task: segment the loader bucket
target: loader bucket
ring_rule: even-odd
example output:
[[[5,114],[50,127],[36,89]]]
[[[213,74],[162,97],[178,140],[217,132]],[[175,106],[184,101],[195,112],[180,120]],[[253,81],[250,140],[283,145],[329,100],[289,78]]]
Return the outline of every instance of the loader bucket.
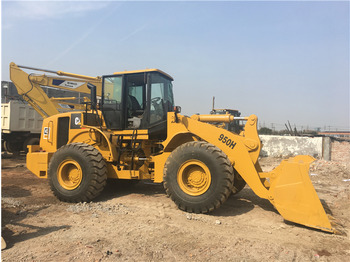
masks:
[[[285,220],[301,224],[310,227],[333,233],[336,232],[332,227],[328,218],[309,177],[309,166],[315,159],[309,156],[298,156],[287,160],[283,160],[282,163],[271,172],[269,194],[269,200],[275,207]]]

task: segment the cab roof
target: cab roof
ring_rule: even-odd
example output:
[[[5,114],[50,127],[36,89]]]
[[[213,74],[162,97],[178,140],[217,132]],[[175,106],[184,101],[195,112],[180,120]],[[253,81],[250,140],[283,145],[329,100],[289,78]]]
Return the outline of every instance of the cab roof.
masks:
[[[143,69],[145,70],[140,70],[126,71],[116,72],[113,74],[118,75],[133,74],[140,73],[157,72],[165,76],[171,80],[172,81],[174,80],[170,75],[158,69]]]

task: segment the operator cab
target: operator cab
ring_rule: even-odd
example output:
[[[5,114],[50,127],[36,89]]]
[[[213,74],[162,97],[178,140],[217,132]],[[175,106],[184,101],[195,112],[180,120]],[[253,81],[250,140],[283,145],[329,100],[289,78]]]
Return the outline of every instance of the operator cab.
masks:
[[[107,128],[113,130],[138,129],[148,129],[150,138],[166,138],[167,116],[167,112],[174,112],[174,103],[172,87],[172,77],[157,69],[147,69],[149,70],[119,72],[112,75],[103,76],[102,93],[101,105],[100,105]]]

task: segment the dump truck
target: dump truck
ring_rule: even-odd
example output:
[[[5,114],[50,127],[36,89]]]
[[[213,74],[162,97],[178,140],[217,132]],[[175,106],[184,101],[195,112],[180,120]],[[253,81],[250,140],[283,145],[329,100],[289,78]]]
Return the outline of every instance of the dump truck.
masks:
[[[39,144],[41,131],[42,119],[41,117],[31,106],[24,102],[18,94],[14,85],[8,81],[1,81],[1,135],[2,149],[10,153],[18,153],[23,150],[26,150],[27,146],[33,144]]]
[[[53,194],[62,201],[73,202],[84,202],[91,201],[100,194],[109,179],[128,181],[150,180],[156,183],[163,183],[166,193],[176,204],[178,208],[187,212],[208,213],[220,207],[231,194],[236,194],[247,184],[256,195],[269,201],[286,220],[328,232],[335,232],[311,182],[309,175],[309,164],[315,160],[309,156],[298,156],[285,160],[271,172],[263,172],[259,164],[258,158],[262,146],[257,131],[258,116],[239,117],[229,114],[215,114],[186,116],[181,114],[181,108],[174,103],[172,77],[159,69],[152,69],[118,72],[97,77],[93,77],[16,65],[10,63],[10,77],[25,100],[41,111],[44,117],[39,145],[28,145],[27,168],[39,178],[48,179]],[[40,90],[42,85],[54,86],[65,81],[71,81],[71,87],[84,92],[90,92],[90,99],[84,103],[84,110],[60,113],[56,109]],[[212,123],[228,123],[236,120],[245,121],[244,130],[237,134]],[[22,69],[38,70],[50,73],[55,75],[26,74]]]
[[[10,153],[17,153],[26,150],[28,145],[39,144],[40,140],[40,136],[42,123],[42,119],[40,115],[29,105],[19,101],[12,100],[7,103],[1,103],[1,137],[2,143],[4,150]]]

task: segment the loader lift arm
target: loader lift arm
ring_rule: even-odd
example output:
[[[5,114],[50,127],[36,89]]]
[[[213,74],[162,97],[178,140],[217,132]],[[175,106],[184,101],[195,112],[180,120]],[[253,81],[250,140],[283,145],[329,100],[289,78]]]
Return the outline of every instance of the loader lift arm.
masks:
[[[59,113],[59,109],[63,109],[60,104],[68,105],[80,110],[84,108],[81,104],[74,103],[69,101],[77,99],[75,97],[71,97],[57,98],[59,97],[49,98],[45,92],[42,87],[51,87],[59,89],[77,92],[86,94],[90,94],[90,90],[87,85],[88,82],[96,86],[97,90],[97,95],[101,97],[102,81],[101,77],[94,77],[69,73],[61,71],[55,71],[25,66],[16,65],[13,61],[10,65],[10,79],[15,85],[20,95],[44,118],[54,115]],[[42,74],[43,75],[33,74],[34,73],[28,74],[20,68],[45,72],[64,77],[59,77],[55,76]]]
[[[211,121],[210,116],[195,115],[189,118],[187,117],[180,117],[181,121],[190,132],[221,149],[229,158],[234,168],[246,182],[258,197],[269,200],[282,216],[286,220],[325,231],[334,233],[335,229],[332,226],[309,177],[309,165],[315,160],[313,157],[300,155],[283,161],[280,165],[270,172],[262,172],[258,160],[259,154],[262,146],[257,131],[257,122],[258,118],[254,115],[245,118],[247,121],[244,130],[243,136],[232,133],[227,130],[203,123],[204,121]],[[214,117],[212,121],[216,121]]]
[[[258,158],[262,145],[257,132],[257,124],[258,118],[254,115],[247,117],[235,117],[232,115],[194,115],[189,117],[178,115],[178,120],[175,122],[175,116],[169,114],[168,131],[168,139],[163,142],[164,150],[171,151],[173,138],[180,132],[185,133],[187,132],[195,136],[201,141],[205,141],[216,147],[220,150],[225,153],[235,171],[235,177],[238,173],[258,197],[269,200],[285,220],[300,224],[325,231],[335,233],[336,229],[333,228],[312,184],[309,175],[309,166],[315,159],[309,156],[297,156],[283,161],[280,165],[270,172],[263,172],[259,164]],[[228,123],[236,120],[246,120],[243,132],[238,135],[227,130],[208,123],[213,122],[224,122]],[[208,173],[203,170],[202,174]]]

